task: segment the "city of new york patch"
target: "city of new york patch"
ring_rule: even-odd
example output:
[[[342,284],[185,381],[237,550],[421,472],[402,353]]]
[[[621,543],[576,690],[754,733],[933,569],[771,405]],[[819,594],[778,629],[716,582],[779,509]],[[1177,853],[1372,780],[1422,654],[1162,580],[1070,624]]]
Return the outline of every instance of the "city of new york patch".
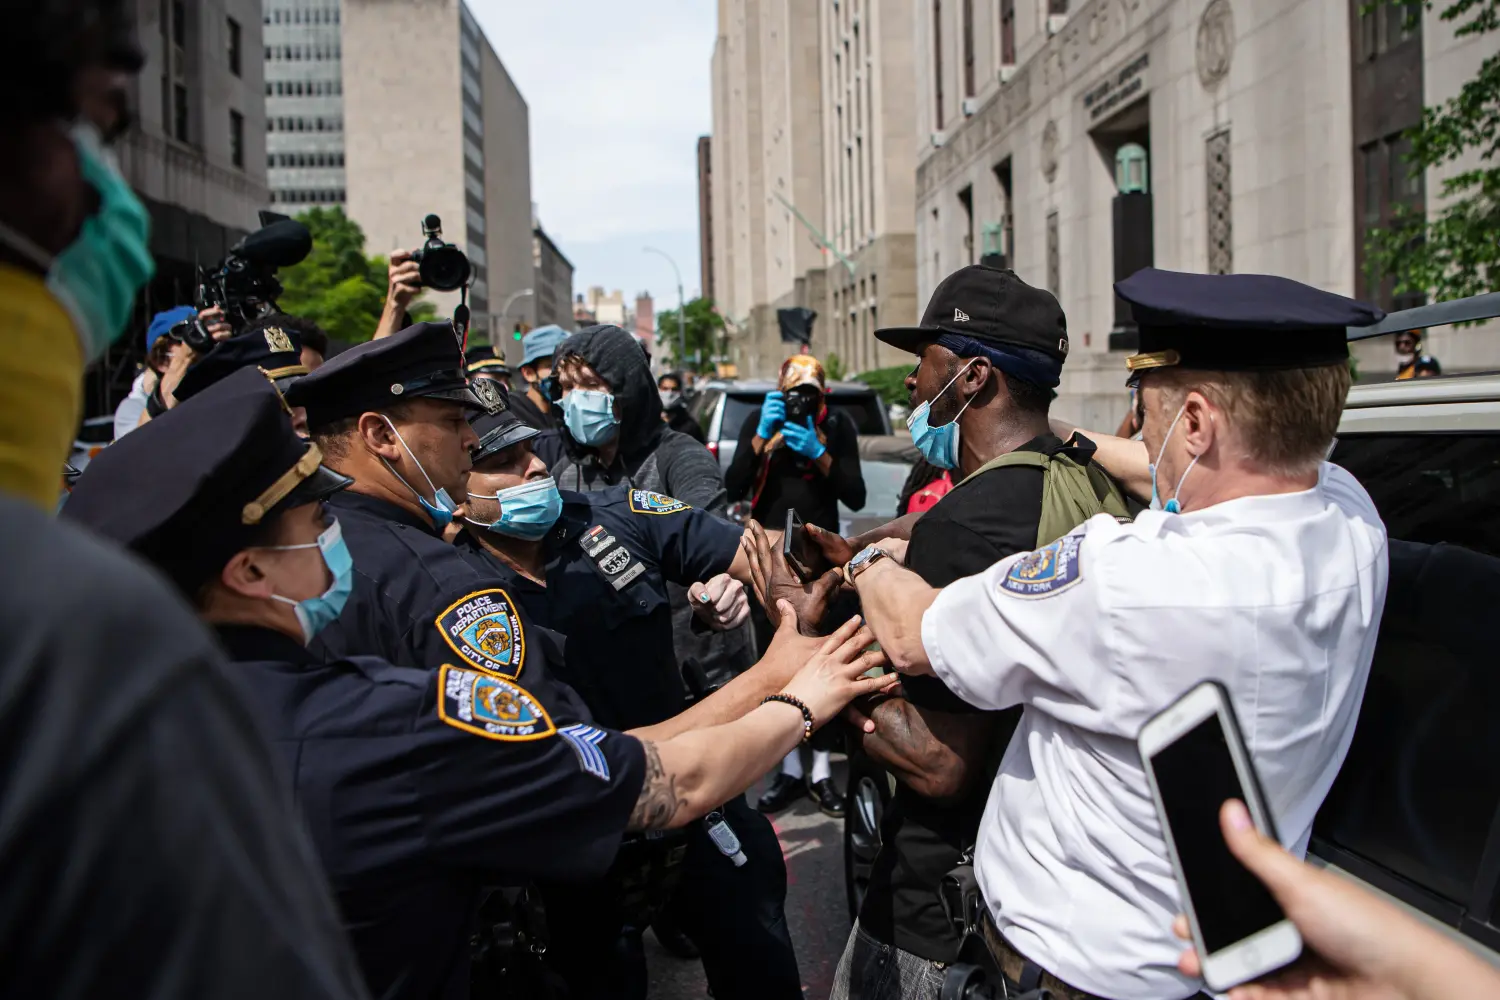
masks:
[[[691,509],[690,505],[669,496],[646,490],[632,490],[630,494],[630,508],[634,513],[663,515],[674,513],[683,510]]]
[[[522,623],[512,600],[505,591],[497,588],[472,593],[460,599],[440,614],[435,623],[444,640],[465,663],[476,668],[512,677],[519,676],[523,666],[525,645]]]
[[[1081,580],[1081,546],[1084,536],[1073,533],[1022,557],[1013,563],[1000,584],[1000,590],[1020,598],[1040,598],[1055,595]]]
[[[531,694],[510,679],[485,672],[444,665],[439,672],[438,712],[443,723],[486,738],[504,741],[530,741],[552,736],[558,731],[545,709]]]

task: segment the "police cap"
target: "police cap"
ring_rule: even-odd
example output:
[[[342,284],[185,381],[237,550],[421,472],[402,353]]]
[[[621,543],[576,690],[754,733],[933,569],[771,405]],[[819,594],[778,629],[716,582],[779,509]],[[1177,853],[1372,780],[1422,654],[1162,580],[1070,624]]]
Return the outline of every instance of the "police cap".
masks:
[[[500,412],[481,414],[471,419],[470,423],[480,442],[471,452],[471,459],[474,464],[507,448],[537,436],[541,432],[522,421],[510,411],[504,410]]]
[[[503,358],[491,344],[472,346],[465,354],[466,370],[471,377],[481,374],[508,376],[511,372]]]
[[[307,374],[309,370],[301,361],[301,340],[294,332],[277,324],[276,320],[267,320],[250,328],[244,332],[218,342],[203,356],[190,366],[173,394],[179,402],[185,401],[241,368],[254,367],[261,368],[281,392],[285,392],[296,379]]]
[[[273,384],[257,369],[238,371],[111,445],[91,461],[63,508],[61,515],[129,548],[166,572],[189,597],[218,574],[234,554],[261,541],[263,528],[285,510],[316,501],[347,486],[352,481],[322,466],[319,447],[294,433],[288,408]]]
[[[309,428],[314,430],[339,420],[415,398],[430,398],[454,401],[481,412],[492,407],[474,394],[464,370],[464,358],[451,324],[444,322],[418,323],[391,336],[361,344],[334,357],[312,373],[298,380],[288,392],[288,403],[306,408]]]
[[[1182,273],[1147,267],[1115,285],[1116,294],[1131,305],[1139,330],[1139,352],[1125,361],[1131,373],[1167,366],[1202,370],[1243,371],[1309,368],[1346,363],[1348,356],[1346,326],[1366,326],[1384,319],[1384,312],[1375,306],[1277,276],[1249,274],[1213,275]]]

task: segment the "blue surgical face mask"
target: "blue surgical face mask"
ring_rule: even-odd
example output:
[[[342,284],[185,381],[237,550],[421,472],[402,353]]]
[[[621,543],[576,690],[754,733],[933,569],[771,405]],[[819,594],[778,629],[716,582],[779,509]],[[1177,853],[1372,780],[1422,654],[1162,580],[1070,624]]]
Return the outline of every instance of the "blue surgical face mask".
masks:
[[[614,414],[614,398],[612,394],[600,391],[575,389],[570,391],[562,400],[565,426],[579,444],[592,447],[606,444],[617,435],[618,421]]]
[[[79,123],[70,132],[79,160],[81,176],[99,195],[99,210],[85,220],[77,238],[55,257],[12,228],[0,224],[0,239],[46,271],[46,287],[71,317],[86,364],[100,357],[126,329],[138,291],[147,283],[156,269],[149,249],[150,217],[103,147],[94,126]]]
[[[352,590],[353,560],[343,540],[340,523],[336,520],[320,534],[317,542],[296,545],[268,546],[267,549],[283,551],[318,548],[333,581],[328,590],[316,597],[299,601],[273,594],[271,599],[293,606],[294,612],[303,632],[305,642],[309,642],[326,626],[339,618]]]
[[[497,520],[488,524],[464,518],[471,524],[505,535],[531,541],[542,539],[560,517],[563,504],[555,479],[547,477],[502,490],[494,495],[468,494],[471,499],[494,500],[500,505],[500,514]]]
[[[1172,498],[1163,504],[1158,493],[1157,478],[1157,462],[1147,463],[1152,485],[1152,493],[1150,509],[1163,511],[1173,514],[1181,513],[1181,506],[1179,498],[1182,486],[1191,470],[1197,463],[1199,456],[1194,456],[1180,478]],[[1185,400],[1170,425],[1157,458],[1161,458],[1180,418],[1185,409]]]
[[[388,461],[382,460],[391,473],[415,495],[420,505],[440,531],[451,524],[457,506],[445,488],[436,488],[423,467],[388,417],[381,415],[424,478],[433,494],[434,500],[430,503],[402,477]]]
[[[972,396],[949,423],[933,427],[928,422],[932,402],[941,397],[976,360],[971,358],[940,391],[930,400],[919,404],[908,418],[907,426],[911,433],[914,445],[929,463],[941,469],[952,470],[958,466],[960,429],[958,423],[959,418],[973,400]]]

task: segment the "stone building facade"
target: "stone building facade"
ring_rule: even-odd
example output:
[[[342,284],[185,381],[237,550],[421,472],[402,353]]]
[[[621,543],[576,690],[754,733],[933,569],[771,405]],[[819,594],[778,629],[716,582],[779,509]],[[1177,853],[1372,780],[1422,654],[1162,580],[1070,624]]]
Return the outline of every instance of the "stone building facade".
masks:
[[[1415,31],[1403,26],[1400,11],[1368,13],[1360,0],[998,0],[921,0],[915,22],[920,153],[915,190],[918,295],[924,303],[941,277],[987,253],[999,253],[1028,282],[1054,290],[1068,315],[1072,344],[1056,413],[1089,426],[1113,428],[1125,411],[1123,354],[1134,344],[1134,324],[1111,284],[1144,264],[1175,270],[1279,273],[1341,294],[1366,294],[1403,306],[1360,278],[1364,230],[1402,201],[1421,203],[1440,187],[1444,170],[1410,182],[1401,163],[1400,131],[1419,119],[1421,106],[1449,98],[1497,46],[1493,38],[1461,42],[1430,12]],[[1500,358],[1493,335],[1439,331],[1428,343],[1447,362],[1492,367]],[[1362,374],[1395,368],[1388,341],[1358,347]]]

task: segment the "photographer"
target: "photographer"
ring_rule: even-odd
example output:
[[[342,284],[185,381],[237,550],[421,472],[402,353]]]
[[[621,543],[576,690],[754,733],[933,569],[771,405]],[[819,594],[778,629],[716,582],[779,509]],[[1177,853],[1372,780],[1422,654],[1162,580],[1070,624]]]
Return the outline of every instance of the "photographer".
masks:
[[[853,511],[864,507],[866,492],[858,455],[857,429],[847,416],[827,408],[825,370],[815,356],[800,354],[788,358],[781,367],[777,391],[769,393],[761,409],[746,419],[740,431],[734,460],[725,478],[730,501],[750,499],[754,519],[776,530],[784,527],[788,511],[794,510],[803,521],[838,533],[840,500]],[[781,771],[756,806],[767,815],[780,812],[805,795],[812,794],[825,814],[840,818],[844,813],[844,798],[832,778],[828,750],[813,751],[811,782],[805,779],[799,750],[793,750],[783,762]],[[751,612],[759,643],[768,643],[772,628],[758,606]]]
[[[393,250],[388,262],[388,290],[381,318],[372,339],[383,339],[411,325],[408,308],[425,288],[448,292],[466,289],[472,277],[472,267],[467,257],[457,246],[442,239],[441,218],[435,214],[427,214],[422,221],[424,244],[415,250]],[[467,327],[467,311],[465,306],[463,326]],[[455,311],[456,326],[459,314]]]
[[[233,336],[233,329],[219,306],[214,306],[200,310],[185,306],[169,312],[178,317],[161,336],[165,342],[165,362],[152,390],[147,392],[144,405],[134,426],[141,426],[179,404],[174,393],[191,366],[211,351],[214,345]],[[118,428],[119,416],[117,412],[116,420]]]
[[[415,259],[412,251],[394,249],[388,259],[388,291],[380,320],[372,339],[383,339],[410,325],[407,319],[407,309],[422,291],[419,262]]]
[[[114,439],[118,440],[141,424],[148,400],[154,393],[163,374],[168,368],[173,349],[177,342],[165,336],[174,326],[195,316],[198,312],[194,307],[185,305],[159,312],[153,316],[145,336],[146,357],[142,370],[134,380],[129,395],[116,407],[114,423]]]

